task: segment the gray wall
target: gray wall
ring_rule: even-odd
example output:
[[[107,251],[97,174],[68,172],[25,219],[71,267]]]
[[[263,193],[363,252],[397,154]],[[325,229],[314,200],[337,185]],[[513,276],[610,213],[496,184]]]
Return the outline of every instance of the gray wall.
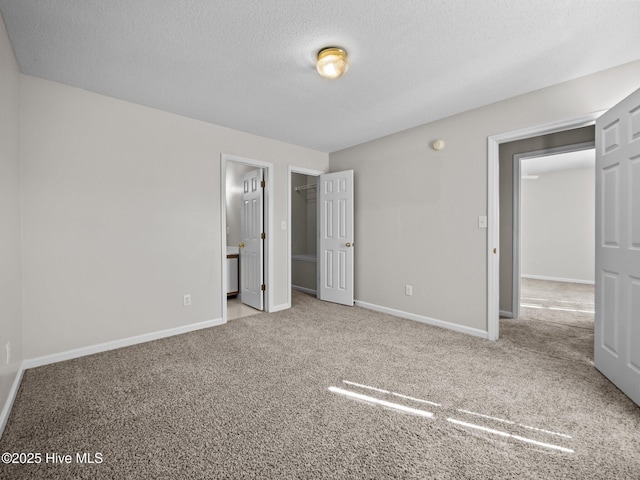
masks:
[[[594,140],[594,126],[587,126],[582,128],[501,144],[499,152],[499,174],[500,244],[500,300],[499,307],[502,312],[512,313],[513,289],[513,165],[513,158],[516,154],[581,143]]]
[[[564,281],[594,282],[595,260],[595,168],[577,168],[538,174],[538,180],[522,180],[521,193],[521,276],[545,277]]]
[[[640,75],[640,60],[623,66],[519,96],[334,153],[330,155],[330,171],[353,169],[355,174],[355,296],[358,301],[410,314],[415,318],[438,320],[477,334],[487,331],[487,230],[478,228],[478,216],[487,214],[487,138],[493,135],[561,121],[611,107],[636,89]],[[430,146],[434,139],[445,139],[446,149],[436,153]],[[413,284],[413,296],[405,296],[405,284]]]
[[[21,228],[19,140],[19,70],[6,31],[4,23],[0,15],[0,412],[5,406],[23,359],[22,289],[21,266]],[[10,362],[6,362],[6,344],[10,346]],[[0,418],[0,435],[2,428],[1,422],[7,418]]]
[[[274,220],[272,243],[275,269],[270,290],[276,309],[288,307],[287,230],[279,227],[288,217],[288,165],[326,171],[329,162],[327,154],[225,128],[25,75],[21,79],[24,263],[24,311],[25,357],[32,358],[222,318],[220,166],[222,153],[274,163],[272,183]],[[192,294],[192,305],[187,308],[182,306],[183,294]]]

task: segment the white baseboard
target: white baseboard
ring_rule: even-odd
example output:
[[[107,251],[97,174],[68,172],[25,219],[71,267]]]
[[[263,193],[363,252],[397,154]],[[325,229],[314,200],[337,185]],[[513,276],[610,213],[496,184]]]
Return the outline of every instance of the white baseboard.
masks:
[[[357,300],[356,300],[354,305],[364,308],[415,321],[467,334],[485,339],[488,339],[488,332],[482,330],[464,326],[415,314],[377,305]]]
[[[574,279],[558,277],[546,276],[537,275],[521,274],[521,277],[529,279],[542,280],[561,282],[568,283],[573,283],[594,285],[595,283],[594,281],[588,280]]]
[[[7,423],[22,380],[25,368],[23,362],[16,373],[11,389],[0,414],[0,439],[2,436]]]
[[[499,312],[500,317],[511,318],[513,318],[513,312],[509,312],[501,310]]]
[[[292,285],[291,288],[305,293],[313,295],[317,295],[317,290],[312,289],[305,287],[294,285]]]
[[[80,348],[58,353],[29,359],[23,361],[16,376],[8,397],[0,413],[0,437],[1,437],[7,422],[20,385],[25,370],[27,369],[68,360],[115,349],[134,345],[194,331],[221,325],[225,323],[221,318],[197,323],[150,333]]]
[[[71,350],[35,358],[25,360],[22,368],[27,369],[68,360],[115,349],[134,345],[168,337],[215,326],[221,325],[225,323],[221,318],[192,324],[126,338]]]

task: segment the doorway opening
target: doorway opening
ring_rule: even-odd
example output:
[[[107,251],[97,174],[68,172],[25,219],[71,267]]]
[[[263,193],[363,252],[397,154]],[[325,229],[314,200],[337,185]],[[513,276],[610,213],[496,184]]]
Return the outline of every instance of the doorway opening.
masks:
[[[500,281],[501,277],[501,259],[504,256],[511,259],[512,242],[501,241],[501,229],[500,212],[511,209],[500,208],[500,204],[504,197],[500,195],[500,184],[505,177],[500,175],[501,171],[500,161],[501,145],[511,142],[539,137],[550,134],[591,126],[602,112],[596,112],[560,122],[536,126],[492,136],[488,138],[487,212],[488,216],[487,247],[487,337],[490,341],[499,339],[500,321],[500,315],[505,309],[501,302],[504,298],[501,292],[503,286]],[[505,310],[510,310],[512,304],[510,299]],[[512,269],[508,267],[508,277],[511,278]],[[507,282],[510,290],[512,282]],[[511,225],[507,230],[512,231]],[[513,179],[509,179],[510,185]]]
[[[296,289],[311,293],[315,290],[317,299],[350,306],[354,306],[354,170],[328,173],[289,166],[288,186],[289,203],[289,220],[288,267],[289,303],[291,307],[291,296],[292,284],[302,288]],[[281,228],[286,229],[286,221]],[[315,263],[315,282],[313,281]],[[298,270],[292,273],[292,268]]]
[[[592,141],[581,144],[514,155],[514,234],[513,317],[525,320],[536,320],[585,329],[593,331],[594,320],[595,250],[595,150]]]
[[[294,167],[289,167],[288,184],[289,208],[288,217],[289,229],[288,264],[289,305],[292,304],[291,290],[302,292],[315,296],[317,295],[318,273],[318,200],[318,179],[324,172],[316,170]]]
[[[556,313],[562,312],[560,305],[539,305],[529,300],[537,298],[535,290],[540,288],[561,303],[571,301],[559,297],[571,295],[571,291],[588,293],[589,287],[577,287],[567,290],[568,284],[594,285],[595,259],[595,152],[593,141],[515,154],[513,158],[513,215],[512,308],[509,317],[518,318],[538,318],[531,309],[539,308],[538,314],[547,313],[549,307]],[[521,315],[522,287],[531,290],[527,294],[529,299],[525,302],[527,315]],[[580,295],[580,300],[575,299],[577,303],[588,303],[593,311],[593,294],[590,299]],[[586,305],[575,305],[581,310],[585,310]]]
[[[222,317],[224,321],[270,311],[272,300],[268,286],[272,285],[271,244],[270,239],[272,235],[272,202],[270,202],[270,180],[272,176],[272,164],[255,160],[223,154],[221,164],[221,226],[222,248],[222,289],[221,293]]]
[[[317,264],[317,242],[318,234],[317,217],[317,198],[318,176],[291,172],[291,179],[291,236],[291,288],[300,291],[317,296],[318,273]]]

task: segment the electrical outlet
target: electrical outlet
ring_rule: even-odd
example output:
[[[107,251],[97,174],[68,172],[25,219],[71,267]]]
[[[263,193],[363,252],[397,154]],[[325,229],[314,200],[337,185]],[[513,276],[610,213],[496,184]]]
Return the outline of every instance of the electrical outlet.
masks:
[[[408,296],[412,296],[412,285],[407,285],[409,284],[405,285],[405,295]]]
[[[7,341],[5,346],[6,350],[6,364],[9,364],[10,362],[10,341]]]
[[[186,306],[190,306],[191,304],[191,295],[189,294],[185,294],[183,298],[183,305]]]

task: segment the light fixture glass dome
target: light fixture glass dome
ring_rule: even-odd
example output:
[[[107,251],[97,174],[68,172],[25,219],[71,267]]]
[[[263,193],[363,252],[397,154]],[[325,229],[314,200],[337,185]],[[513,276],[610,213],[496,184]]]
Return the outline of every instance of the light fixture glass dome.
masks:
[[[347,54],[345,50],[337,47],[329,47],[321,50],[317,56],[317,70],[320,75],[326,78],[333,79],[341,77],[346,72],[348,68]]]

